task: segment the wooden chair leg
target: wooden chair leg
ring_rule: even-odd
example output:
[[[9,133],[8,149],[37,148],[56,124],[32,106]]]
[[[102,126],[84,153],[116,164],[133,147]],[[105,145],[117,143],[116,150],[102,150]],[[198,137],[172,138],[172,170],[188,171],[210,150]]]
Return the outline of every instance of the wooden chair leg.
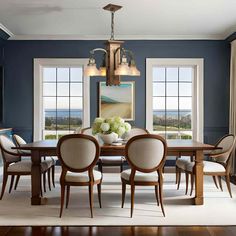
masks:
[[[155,185],[155,194],[158,207],[159,205],[159,194],[158,185]]]
[[[176,179],[175,184],[179,183],[178,182],[179,176],[179,170],[177,166],[176,167]]]
[[[178,167],[179,174],[178,175],[178,179],[177,190],[179,190],[179,188],[181,180],[181,171]]]
[[[163,180],[162,173],[159,173],[159,188],[160,202],[162,212],[164,217],[165,217],[165,214],[163,202]]]
[[[186,171],[185,173],[186,181],[186,188],[185,195],[187,195],[188,189],[189,179],[189,175]]]
[[[90,206],[91,218],[93,218],[93,184],[90,184],[89,187],[89,198]]]
[[[45,193],[46,191],[46,173],[44,171],[43,176],[43,187]]]
[[[130,216],[132,219],[134,206],[134,201],[135,187],[134,183],[132,184],[131,185],[131,214]]]
[[[102,162],[100,159],[98,162],[98,170],[102,173],[103,173]]]
[[[3,172],[3,176],[2,189],[0,199],[1,201],[3,196],[4,195],[5,189],[7,183],[8,175],[4,173]]]
[[[55,187],[55,165],[54,165],[51,167],[52,171],[52,182],[54,189]]]
[[[9,189],[9,193],[11,193],[14,182],[14,180],[15,176],[13,175],[11,175],[11,180]]]
[[[69,201],[70,193],[70,185],[67,185],[67,189],[66,198],[66,208],[68,208]]]
[[[214,183],[217,189],[218,189],[218,184],[217,183],[216,176],[212,176]]]
[[[126,191],[126,183],[122,182],[122,203],[121,207],[123,208],[124,206]]]
[[[193,192],[194,184],[194,175],[192,172],[190,175],[190,183],[191,181],[190,185],[191,183],[190,196],[191,196]]]
[[[99,184],[97,184],[98,197],[99,203],[100,208],[102,208],[101,199],[101,183]]]
[[[123,172],[123,162],[121,162],[120,167],[120,173]]]
[[[62,216],[63,208],[64,204],[65,190],[65,185],[61,184],[61,199],[60,214],[60,219]]]
[[[229,193],[231,198],[232,198],[232,195],[230,183],[230,176],[228,175],[226,175],[226,182],[228,190]]]
[[[43,191],[42,182],[41,180],[40,189],[40,194],[42,198],[43,196]]]
[[[221,178],[221,176],[218,176],[219,185],[221,190],[222,192],[223,190]]]
[[[15,183],[14,190],[16,190],[19,182],[20,176],[21,175],[17,175],[16,182]]]
[[[50,192],[51,190],[51,185],[50,176],[51,168],[49,168],[47,172],[48,181],[48,185]]]

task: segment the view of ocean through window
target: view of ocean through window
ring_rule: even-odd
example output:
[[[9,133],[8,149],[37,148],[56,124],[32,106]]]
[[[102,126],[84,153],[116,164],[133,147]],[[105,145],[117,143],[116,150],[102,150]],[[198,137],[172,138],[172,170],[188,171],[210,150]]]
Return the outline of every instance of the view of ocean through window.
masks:
[[[50,68],[45,67],[43,70],[43,104],[44,126],[43,135],[44,139],[57,139],[66,134],[72,133],[77,129],[82,126],[83,120],[83,90],[82,67],[75,68],[65,67],[66,68],[48,67]]]
[[[154,67],[153,70],[153,131],[163,136],[168,139],[192,139],[192,91],[193,69],[192,67],[165,67]]]

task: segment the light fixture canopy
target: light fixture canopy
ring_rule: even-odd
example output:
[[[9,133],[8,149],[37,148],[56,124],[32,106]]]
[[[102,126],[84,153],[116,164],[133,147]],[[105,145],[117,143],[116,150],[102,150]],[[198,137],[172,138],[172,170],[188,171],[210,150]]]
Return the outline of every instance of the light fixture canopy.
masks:
[[[140,71],[137,69],[135,61],[133,51],[127,50],[122,47],[123,41],[118,41],[114,39],[114,13],[118,10],[122,8],[122,6],[111,4],[109,4],[102,8],[111,12],[111,38],[105,43],[106,47],[105,49],[101,48],[96,48],[90,51],[90,56],[88,65],[85,69],[85,74],[88,76],[106,76],[106,85],[120,85],[120,76],[126,75],[127,76],[140,76]],[[95,60],[94,55],[96,51],[103,51],[104,55],[103,56],[103,61],[98,71]]]

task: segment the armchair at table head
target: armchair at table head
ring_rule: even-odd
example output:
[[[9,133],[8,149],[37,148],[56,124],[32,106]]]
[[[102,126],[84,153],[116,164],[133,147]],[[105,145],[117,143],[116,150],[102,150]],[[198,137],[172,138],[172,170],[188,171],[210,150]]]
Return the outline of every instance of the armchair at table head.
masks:
[[[51,187],[50,176],[51,174],[52,183],[55,188],[55,168],[57,157],[46,156],[48,157],[44,157],[44,159],[42,162],[43,165],[46,165],[50,167],[47,172],[48,178],[48,183],[49,189],[51,192]],[[16,144],[16,146],[21,147],[19,146],[24,145],[28,143],[20,136],[16,134],[13,134],[13,139]],[[29,156],[31,156],[31,151],[29,150],[18,150],[19,154],[21,155],[21,159],[24,160],[29,160]],[[44,192],[46,192],[46,183],[45,185],[46,177],[46,173],[44,173],[43,176],[43,180]]]
[[[223,191],[221,179],[223,177],[225,177],[226,183],[230,197],[232,197],[231,189],[230,184],[230,175],[232,151],[234,150],[236,141],[235,136],[231,134],[228,134],[224,136],[215,144],[215,149],[207,153],[209,157],[209,161],[203,161],[203,174],[206,175],[212,176],[215,184],[218,189],[217,178],[218,176],[218,180],[220,188]],[[194,168],[195,163],[193,162],[186,162],[186,164],[181,166],[179,164],[179,169],[184,172],[185,172],[186,178],[186,195],[188,191],[188,184],[189,174],[191,177],[191,187],[190,194],[191,196],[193,191],[194,185],[194,181],[195,177]],[[180,178],[178,181],[178,186],[180,182]]]
[[[28,160],[21,161],[21,153],[19,153],[17,149],[12,149],[12,147],[16,147],[16,146],[11,139],[4,135],[0,135],[0,146],[3,159],[3,178],[2,189],[0,199],[3,197],[9,174],[11,177],[11,181],[9,190],[9,194],[11,192],[13,185],[15,176],[17,176],[16,182],[15,185],[15,189],[16,189],[19,179],[21,175],[31,175],[31,170],[32,164],[30,159]],[[41,173],[44,174],[49,170],[51,166],[49,162],[42,162],[41,165]],[[41,196],[42,194],[42,186],[41,188]]]

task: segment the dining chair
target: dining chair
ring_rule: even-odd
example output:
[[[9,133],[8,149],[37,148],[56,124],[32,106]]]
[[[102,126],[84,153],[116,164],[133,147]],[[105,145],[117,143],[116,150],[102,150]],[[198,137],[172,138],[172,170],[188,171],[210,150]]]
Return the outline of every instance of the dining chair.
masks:
[[[230,180],[231,156],[232,152],[233,152],[236,140],[234,135],[233,134],[229,134],[224,136],[215,144],[215,149],[210,152],[207,153],[208,157],[209,157],[210,161],[203,161],[203,174],[205,175],[212,176],[215,184],[218,189],[217,180],[216,176],[217,178],[218,176],[219,185],[222,192],[223,190],[221,178],[225,177],[227,188],[230,196],[232,199],[232,194],[230,184]],[[188,191],[189,174],[191,178],[191,187],[190,194],[191,196],[193,191],[194,185],[194,181],[195,177],[194,168],[195,163],[193,162],[187,162],[183,165],[178,167],[185,172],[186,178],[186,195]]]
[[[181,175],[182,171],[185,167],[185,166],[191,162],[194,162],[194,155],[183,156],[182,153],[179,153],[179,156],[176,157],[176,178],[177,190],[179,189],[181,180]],[[187,174],[185,174],[185,178],[187,179],[188,178]],[[187,194],[187,193],[188,192],[184,193]]]
[[[53,187],[55,187],[55,169],[56,159],[53,158],[55,157],[46,156],[48,157],[44,157],[43,161],[49,164],[50,164],[51,167],[49,168],[47,172],[48,178],[48,185],[50,192],[51,190],[50,175],[51,175]],[[21,147],[19,146],[23,145],[28,143],[20,136],[16,134],[13,134],[13,139],[16,145],[16,146]],[[25,157],[31,156],[31,151],[29,150],[18,150],[18,151],[21,155],[21,161]],[[43,176],[43,182],[44,192],[46,192],[46,173],[44,173]],[[15,188],[16,190],[17,186],[20,176],[17,176],[17,178],[15,184]]]
[[[13,185],[15,176],[27,175],[31,175],[31,168],[32,164],[30,160],[21,160],[21,155],[18,151],[17,149],[12,149],[12,147],[16,147],[16,146],[11,139],[4,135],[0,135],[0,146],[3,162],[3,180],[1,193],[0,200],[1,200],[4,194],[9,174],[11,177],[11,179],[9,193],[11,192]],[[44,161],[42,162],[41,163],[41,173],[43,174],[47,172],[49,168],[51,168],[52,163]],[[41,196],[42,194],[42,186],[41,188]]]
[[[58,157],[61,162],[62,170],[60,178],[61,192],[61,200],[60,217],[62,216],[65,194],[65,187],[67,191],[66,198],[66,209],[69,203],[70,190],[70,186],[89,186],[89,195],[90,209],[91,217],[93,217],[93,189],[94,185],[97,185],[99,205],[101,209],[101,193],[102,173],[98,171],[94,170],[94,165],[95,166],[98,160],[100,152],[100,148],[97,140],[93,137],[88,135],[82,134],[71,134],[63,136],[59,140],[57,146],[57,151]]]
[[[98,165],[101,172],[103,172],[103,166],[120,166],[120,173],[122,172],[124,167],[124,162],[125,164],[126,160],[124,156],[102,156],[99,158],[99,162]],[[127,141],[133,137],[139,135],[146,134],[150,133],[145,129],[134,127],[122,137],[125,139],[123,140]]]
[[[125,149],[125,156],[131,168],[126,170],[121,173],[122,189],[122,209],[125,201],[126,187],[127,184],[131,186],[131,218],[133,214],[135,186],[155,186],[155,190],[157,205],[159,205],[159,198],[162,212],[165,217],[163,202],[163,167],[166,159],[167,147],[166,142],[161,136],[152,134],[142,134],[144,135],[133,136],[127,143]]]

